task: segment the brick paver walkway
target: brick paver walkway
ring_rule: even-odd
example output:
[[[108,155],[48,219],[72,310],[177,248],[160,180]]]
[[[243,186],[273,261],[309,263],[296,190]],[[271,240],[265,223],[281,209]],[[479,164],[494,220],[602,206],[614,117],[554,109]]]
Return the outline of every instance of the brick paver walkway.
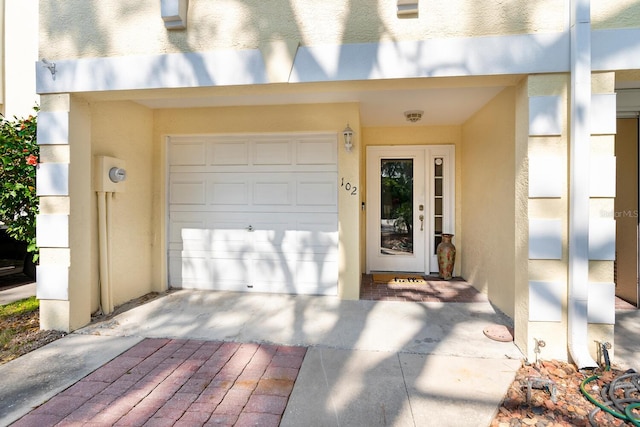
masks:
[[[146,339],[18,420],[13,426],[190,426],[278,426],[306,352],[306,348],[274,345],[228,343],[190,340]]]

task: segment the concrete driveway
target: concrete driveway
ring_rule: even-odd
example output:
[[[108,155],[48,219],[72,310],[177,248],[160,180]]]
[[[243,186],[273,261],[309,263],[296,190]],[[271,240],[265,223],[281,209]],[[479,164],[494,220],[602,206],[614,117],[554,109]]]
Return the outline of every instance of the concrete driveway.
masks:
[[[140,342],[144,338],[246,343],[307,348],[293,388],[280,420],[282,426],[316,425],[385,426],[421,425],[446,426],[488,426],[521,363],[522,356],[514,344],[494,341],[482,334],[485,326],[508,323],[509,319],[494,310],[488,302],[462,303],[430,303],[367,301],[344,301],[331,297],[303,296],[194,291],[177,291],[103,321],[90,325],[46,347],[0,367],[0,374],[10,387],[0,391],[1,425],[13,421],[93,372]],[[12,396],[23,396],[22,401],[13,401]],[[42,363],[45,356],[56,363]],[[32,372],[34,377],[25,377],[24,372]],[[49,378],[43,388],[42,378]]]

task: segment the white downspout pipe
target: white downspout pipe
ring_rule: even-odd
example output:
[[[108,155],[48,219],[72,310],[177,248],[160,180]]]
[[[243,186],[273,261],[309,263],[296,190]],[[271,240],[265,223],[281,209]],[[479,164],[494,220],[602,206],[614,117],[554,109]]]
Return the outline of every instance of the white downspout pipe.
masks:
[[[589,242],[589,173],[591,132],[590,128],[591,98],[591,45],[590,0],[570,0],[570,71],[571,75],[570,94],[569,184],[568,259],[568,331],[569,351],[572,359],[579,369],[594,368],[598,365],[589,353],[587,307],[588,298]]]
[[[99,257],[100,300],[100,304],[103,314],[109,314],[113,311],[111,299],[110,270],[108,231],[108,205],[107,201],[111,194],[103,191],[97,192],[98,200],[98,223]]]

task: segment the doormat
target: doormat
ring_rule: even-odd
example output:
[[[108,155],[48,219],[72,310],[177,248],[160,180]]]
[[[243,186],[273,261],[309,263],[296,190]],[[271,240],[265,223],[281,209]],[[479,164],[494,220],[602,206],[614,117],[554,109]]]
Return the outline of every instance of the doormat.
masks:
[[[426,284],[427,282],[424,277],[417,274],[400,274],[387,273],[383,274],[373,274],[373,282],[376,283],[401,284]]]

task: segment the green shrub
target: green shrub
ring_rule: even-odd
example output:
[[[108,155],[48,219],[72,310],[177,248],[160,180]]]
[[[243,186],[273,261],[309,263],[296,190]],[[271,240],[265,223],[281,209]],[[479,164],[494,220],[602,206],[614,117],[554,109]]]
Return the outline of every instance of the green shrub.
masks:
[[[38,212],[38,199],[36,195],[36,169],[38,165],[39,150],[36,138],[37,121],[35,116],[29,116],[28,118],[8,120],[3,117],[0,126],[0,221],[4,223],[10,236],[19,241],[26,242],[28,252],[33,253],[33,261],[37,260],[38,254],[36,243],[36,216]]]

